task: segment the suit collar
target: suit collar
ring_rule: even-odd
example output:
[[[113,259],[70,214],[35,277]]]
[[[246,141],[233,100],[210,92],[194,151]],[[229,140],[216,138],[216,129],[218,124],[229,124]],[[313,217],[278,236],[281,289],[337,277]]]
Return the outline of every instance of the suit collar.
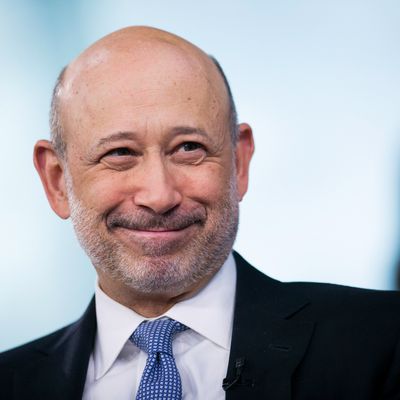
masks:
[[[18,372],[15,378],[16,399],[26,399],[39,398],[42,400],[52,400],[56,399],[63,400],[77,400],[82,398],[83,391],[88,363],[93,346],[96,328],[95,305],[93,300],[92,300],[82,318],[66,329],[62,336],[57,338],[51,346],[45,348],[37,347],[36,351],[41,354],[34,363],[29,364],[25,368]]]
[[[301,311],[309,304],[308,300],[285,285],[266,276],[252,267],[240,255],[234,253],[237,267],[237,277],[236,300],[231,350],[227,376],[227,384],[235,382],[235,378],[239,373],[240,379],[227,390],[227,400],[262,398],[267,395],[270,400],[278,399],[283,400],[291,398],[291,376],[304,355],[308,345],[313,329],[313,322],[305,320],[301,315]]]

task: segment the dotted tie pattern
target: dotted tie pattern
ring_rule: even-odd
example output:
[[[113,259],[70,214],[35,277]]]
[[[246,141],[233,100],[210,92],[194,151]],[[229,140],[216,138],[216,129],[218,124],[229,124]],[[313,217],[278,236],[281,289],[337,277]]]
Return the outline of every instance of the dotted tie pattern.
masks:
[[[173,337],[176,333],[188,329],[186,326],[174,320],[168,318],[142,322],[131,336],[129,340],[148,354],[147,360],[138,390],[136,400],[180,400],[182,397],[182,388],[180,376],[173,357],[172,348],[172,343]]]

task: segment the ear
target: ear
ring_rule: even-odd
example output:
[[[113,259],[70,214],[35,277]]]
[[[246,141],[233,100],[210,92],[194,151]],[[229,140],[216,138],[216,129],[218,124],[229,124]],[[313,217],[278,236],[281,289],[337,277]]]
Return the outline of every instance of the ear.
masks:
[[[252,131],[251,127],[247,123],[243,123],[238,126],[239,131],[239,135],[237,140],[236,149],[236,169],[237,189],[240,202],[247,191],[248,186],[249,174],[249,167],[252,156],[254,152],[254,143]]]
[[[70,216],[70,212],[66,188],[63,166],[62,162],[58,157],[51,143],[46,140],[41,140],[36,143],[34,150],[33,159],[35,167],[39,174],[49,203],[55,213],[61,218],[66,219]]]

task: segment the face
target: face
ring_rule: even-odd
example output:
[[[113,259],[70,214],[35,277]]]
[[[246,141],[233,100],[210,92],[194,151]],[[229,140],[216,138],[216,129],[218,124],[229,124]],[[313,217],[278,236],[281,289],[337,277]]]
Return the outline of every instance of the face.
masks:
[[[72,79],[68,88],[70,97],[66,94],[62,117],[67,137],[67,158],[64,168],[69,212],[78,238],[99,273],[100,283],[117,282],[140,293],[181,293],[216,272],[231,250],[236,234],[238,222],[238,201],[244,193],[238,186],[235,153],[231,141],[227,121],[227,104],[225,90],[219,76],[214,72],[210,75],[207,67],[171,49],[160,48],[157,53],[163,61],[162,68],[143,58],[131,60],[125,54],[115,55],[112,61],[82,72],[80,79]]]

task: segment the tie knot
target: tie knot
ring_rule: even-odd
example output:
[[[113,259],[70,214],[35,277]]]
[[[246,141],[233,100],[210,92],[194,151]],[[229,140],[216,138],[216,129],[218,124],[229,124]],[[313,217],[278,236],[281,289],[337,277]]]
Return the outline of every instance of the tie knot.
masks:
[[[143,321],[137,328],[131,336],[129,340],[142,350],[149,354],[162,352],[172,356],[172,340],[175,333],[188,329],[186,326],[177,321],[167,318],[165,319],[159,319],[152,321]]]

